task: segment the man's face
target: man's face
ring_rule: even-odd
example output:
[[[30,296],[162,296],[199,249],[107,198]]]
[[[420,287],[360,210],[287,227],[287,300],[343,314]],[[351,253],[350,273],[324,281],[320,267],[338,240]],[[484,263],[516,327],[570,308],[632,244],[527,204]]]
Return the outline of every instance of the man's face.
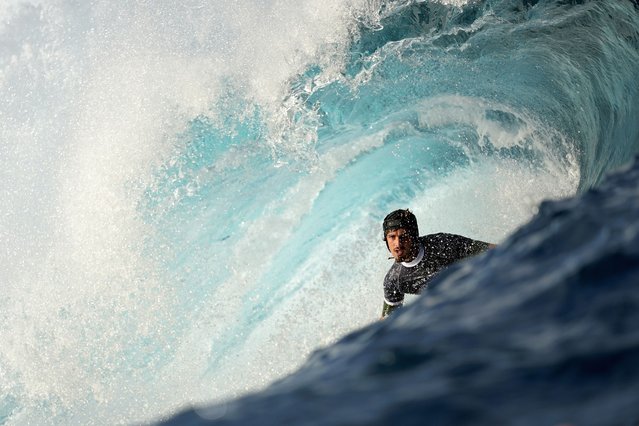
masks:
[[[409,233],[403,228],[392,230],[386,234],[386,242],[391,253],[397,262],[406,262],[411,261],[414,257],[414,243]]]

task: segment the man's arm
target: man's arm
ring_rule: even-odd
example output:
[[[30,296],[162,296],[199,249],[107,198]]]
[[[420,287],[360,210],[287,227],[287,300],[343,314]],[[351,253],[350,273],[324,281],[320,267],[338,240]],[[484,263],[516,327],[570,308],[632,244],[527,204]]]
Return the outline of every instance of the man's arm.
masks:
[[[439,246],[435,249],[442,251],[446,257],[455,261],[471,256],[477,255],[489,249],[496,247],[495,244],[473,239],[456,234],[442,233],[433,235]]]
[[[403,303],[399,303],[394,305],[390,305],[385,300],[383,306],[382,314],[380,319],[384,319],[388,316],[395,310],[403,305]]]
[[[468,255],[473,256],[481,253],[485,251],[496,247],[496,244],[484,242],[484,241],[468,239],[471,243],[466,247],[468,247],[467,251]]]

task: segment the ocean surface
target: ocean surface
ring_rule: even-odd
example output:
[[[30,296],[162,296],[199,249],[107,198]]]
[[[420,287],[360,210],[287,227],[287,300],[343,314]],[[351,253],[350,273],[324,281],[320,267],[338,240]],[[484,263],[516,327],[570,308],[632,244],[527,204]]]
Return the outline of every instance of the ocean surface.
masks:
[[[634,330],[639,310],[639,134],[639,7],[635,0],[406,1],[352,0],[118,1],[10,0],[0,6],[0,425],[198,424],[398,424],[635,425],[639,423],[639,334]],[[396,208],[410,208],[418,218],[421,233],[450,232],[500,244],[498,248],[447,270],[427,292],[381,323],[382,280],[391,263],[380,232],[383,216]]]

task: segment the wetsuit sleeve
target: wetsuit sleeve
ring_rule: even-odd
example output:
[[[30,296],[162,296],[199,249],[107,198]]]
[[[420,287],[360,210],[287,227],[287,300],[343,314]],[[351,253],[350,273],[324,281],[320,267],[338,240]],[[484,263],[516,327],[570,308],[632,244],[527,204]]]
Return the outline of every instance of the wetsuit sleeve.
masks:
[[[447,257],[452,260],[459,260],[467,257],[476,255],[481,253],[489,248],[491,244],[481,241],[454,234],[438,234],[438,237],[442,246],[446,252]]]
[[[404,300],[404,292],[402,292],[399,286],[398,280],[394,276],[393,270],[391,269],[384,279],[384,301],[386,305],[393,306],[398,306],[402,304]]]

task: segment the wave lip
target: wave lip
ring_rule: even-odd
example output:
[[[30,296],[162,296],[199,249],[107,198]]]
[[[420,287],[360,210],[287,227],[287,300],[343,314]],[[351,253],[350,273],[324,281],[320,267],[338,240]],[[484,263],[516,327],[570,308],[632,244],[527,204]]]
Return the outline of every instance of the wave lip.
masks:
[[[639,419],[634,392],[639,375],[636,359],[639,354],[639,334],[634,326],[639,318],[639,218],[639,156],[632,166],[609,176],[600,186],[572,199],[543,203],[537,216],[493,251],[448,269],[431,285],[429,293],[391,318],[348,335],[333,346],[316,352],[300,370],[265,390],[225,404],[183,412],[162,424],[246,424],[259,417],[261,424],[341,424],[410,424],[427,419],[430,424],[625,424]]]

